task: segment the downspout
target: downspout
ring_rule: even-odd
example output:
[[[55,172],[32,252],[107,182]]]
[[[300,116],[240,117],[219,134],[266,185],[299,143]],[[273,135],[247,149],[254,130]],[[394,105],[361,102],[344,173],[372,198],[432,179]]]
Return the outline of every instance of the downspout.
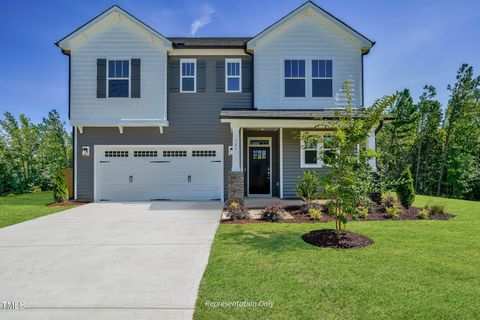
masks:
[[[372,42],[372,44],[370,48],[366,51],[361,53],[361,70],[362,74],[361,76],[362,94],[362,107],[365,107],[365,96],[364,77],[364,56],[368,54],[373,46],[377,43],[376,42]]]
[[[76,188],[76,180],[75,163],[76,153],[77,151],[75,142],[76,128],[72,126],[72,155],[73,157],[72,162],[73,180],[72,178],[73,190],[73,197],[75,200]],[[70,52],[63,49],[61,49],[62,53],[67,56],[68,56],[68,72],[69,70],[68,77],[68,120],[71,120],[71,54]],[[60,42],[55,42],[54,44],[58,47],[60,48],[59,43]]]
[[[247,51],[247,48],[245,44],[244,48],[244,52],[248,55],[251,56],[251,80],[250,78],[251,82],[252,102],[252,109],[256,109],[254,105],[255,98],[254,85],[254,54],[250,52]]]

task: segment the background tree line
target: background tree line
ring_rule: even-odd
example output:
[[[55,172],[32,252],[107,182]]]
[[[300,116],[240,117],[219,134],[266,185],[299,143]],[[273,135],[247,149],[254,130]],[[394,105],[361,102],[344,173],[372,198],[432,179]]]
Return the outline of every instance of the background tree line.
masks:
[[[71,135],[67,133],[65,126],[56,110],[51,110],[41,123],[35,124],[23,114],[16,118],[6,111],[0,121],[0,194],[29,192],[37,188],[44,190],[50,190],[57,170],[65,168],[72,167],[72,150]]]
[[[436,98],[436,89],[429,85],[425,86],[421,95],[415,103],[408,89],[403,90],[399,95],[394,105],[387,111],[394,116],[395,120],[387,122],[377,136],[377,147],[381,154],[378,164],[383,180],[392,181],[400,177],[401,172],[406,166],[411,165],[416,192],[420,194],[479,200],[480,196],[480,77],[474,77],[473,68],[467,64],[463,64],[458,70],[455,83],[447,88],[450,92],[450,97],[445,109]]]

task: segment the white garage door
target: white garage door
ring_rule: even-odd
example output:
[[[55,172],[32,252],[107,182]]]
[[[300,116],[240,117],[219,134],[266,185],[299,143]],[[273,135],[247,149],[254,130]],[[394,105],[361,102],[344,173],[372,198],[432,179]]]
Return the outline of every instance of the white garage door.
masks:
[[[96,164],[95,173],[96,185],[95,189],[96,201],[141,201],[164,200],[223,200],[223,145],[202,145],[188,146],[176,145],[169,146],[95,146],[95,160]]]

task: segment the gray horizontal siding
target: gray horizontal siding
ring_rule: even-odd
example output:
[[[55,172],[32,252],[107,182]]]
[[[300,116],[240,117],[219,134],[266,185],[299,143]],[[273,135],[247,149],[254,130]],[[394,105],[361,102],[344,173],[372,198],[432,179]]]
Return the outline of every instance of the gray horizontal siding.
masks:
[[[242,57],[242,92],[238,93],[225,93],[225,57],[211,56],[207,56],[197,57],[197,93],[180,93],[180,60],[183,57],[177,56],[167,58],[169,62],[168,75],[168,113],[179,104],[188,104],[194,106],[200,104],[204,107],[215,108],[217,120],[222,108],[240,108],[251,109],[253,106],[252,83],[252,60],[250,56]]]
[[[77,151],[78,156],[77,163],[78,172],[77,177],[77,198],[93,201],[93,186],[94,176],[93,149],[94,145],[163,145],[186,144],[224,144],[224,168],[225,186],[227,185],[226,180],[228,171],[231,167],[231,156],[228,156],[228,147],[231,143],[231,136],[229,127],[212,121],[210,128],[204,127],[199,128],[194,125],[168,128],[164,128],[164,133],[160,134],[158,128],[124,128],[123,134],[120,134],[118,128],[84,128],[84,134],[78,134],[77,143],[78,144]],[[90,157],[81,157],[81,146],[90,146],[91,152]]]
[[[299,139],[300,131],[305,129],[283,129],[283,181],[284,179],[283,188],[284,198],[297,198],[295,187],[299,176],[301,176],[305,170],[314,170],[319,172],[323,175],[327,174],[327,169],[323,168],[315,169],[310,168],[306,169],[300,167],[301,158],[300,153],[301,148]]]

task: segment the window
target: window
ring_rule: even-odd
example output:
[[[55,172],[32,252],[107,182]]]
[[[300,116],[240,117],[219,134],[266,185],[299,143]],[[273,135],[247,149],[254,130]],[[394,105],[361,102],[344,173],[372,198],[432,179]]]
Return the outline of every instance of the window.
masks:
[[[181,150],[165,150],[167,151],[163,151],[163,157],[186,157],[187,155],[187,151]]]
[[[105,151],[105,157],[128,157],[129,155],[129,151]]]
[[[180,62],[181,66],[180,89],[181,92],[187,92],[196,93],[196,59],[181,59]]]
[[[332,60],[312,60],[312,97],[333,97],[333,79]]]
[[[331,137],[321,132],[311,132],[310,135],[317,135],[322,137],[322,139],[315,141],[301,141],[301,168],[316,168],[328,165],[332,158],[336,156],[337,152],[331,145]]]
[[[195,157],[215,157],[216,155],[216,151],[214,150],[196,150],[192,151],[192,156]]]
[[[129,97],[130,68],[130,60],[108,60],[108,97],[112,98],[123,97]]]
[[[140,151],[134,151],[134,157],[157,157],[158,153],[157,151],[146,150],[142,150]]]
[[[285,97],[305,97],[305,60],[284,60],[284,78],[285,76],[284,85],[284,93]]]
[[[249,141],[249,145],[252,146],[268,146],[270,143],[271,142],[267,139],[253,139]]]
[[[225,59],[225,71],[226,75],[225,86],[225,92],[241,92],[241,59]]]

